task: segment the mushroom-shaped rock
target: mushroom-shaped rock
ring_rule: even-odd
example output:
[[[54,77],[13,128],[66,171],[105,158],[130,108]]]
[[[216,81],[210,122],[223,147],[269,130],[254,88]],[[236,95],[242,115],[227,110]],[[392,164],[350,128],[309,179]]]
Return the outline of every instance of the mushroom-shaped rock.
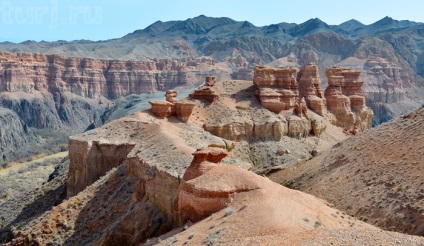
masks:
[[[174,105],[174,104],[167,101],[161,100],[157,100],[155,101],[149,101],[149,103],[151,106],[151,112],[161,119],[163,119],[166,117],[171,115],[172,113],[172,108]]]
[[[226,207],[231,201],[230,193],[235,191],[231,189],[226,190],[219,187],[214,188],[215,184],[210,183],[196,182],[196,179],[220,164],[218,164],[228,153],[226,149],[208,147],[197,151],[193,153],[194,159],[186,171],[179,187],[174,205],[174,209],[178,211],[179,217],[184,221],[188,221],[196,222]]]

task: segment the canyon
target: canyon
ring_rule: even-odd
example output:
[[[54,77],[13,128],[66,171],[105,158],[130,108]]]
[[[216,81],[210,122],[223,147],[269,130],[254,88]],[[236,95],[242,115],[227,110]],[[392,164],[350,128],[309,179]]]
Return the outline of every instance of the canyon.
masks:
[[[365,25],[351,20],[340,25],[329,25],[316,18],[300,24],[282,23],[262,27],[225,18],[200,16],[183,21],[159,22],[118,39],[98,41],[0,43],[0,87],[1,156],[6,163],[46,141],[38,135],[42,129],[50,132],[72,134],[68,140],[68,155],[41,186],[0,204],[0,243],[7,245],[205,245],[222,244],[247,245],[347,244],[423,245],[423,229],[422,138],[424,87],[421,50],[424,24],[407,21],[400,22],[387,17],[373,24]]]

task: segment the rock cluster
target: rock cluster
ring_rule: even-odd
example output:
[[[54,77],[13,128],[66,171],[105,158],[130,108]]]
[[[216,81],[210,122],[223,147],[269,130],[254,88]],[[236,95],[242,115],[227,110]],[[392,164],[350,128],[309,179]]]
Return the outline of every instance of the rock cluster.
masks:
[[[188,96],[194,99],[204,99],[210,102],[213,102],[217,96],[213,90],[211,88],[216,82],[216,78],[213,76],[207,76],[205,80],[205,84],[198,89],[197,89],[191,94]]]
[[[162,100],[148,101],[151,107],[150,111],[158,117],[162,119],[169,116],[174,115],[182,122],[187,122],[194,108],[195,104],[187,100],[178,101],[176,98],[178,94],[176,90],[170,90],[166,92],[166,101]]]
[[[332,123],[350,130],[356,127],[362,130],[371,128],[372,111],[365,106],[365,98],[362,92],[362,82],[359,77],[360,73],[349,69],[336,67],[326,69],[326,74],[329,85],[325,92],[321,88],[321,81],[317,66],[312,62],[301,68],[297,75],[297,79],[294,77],[295,69],[291,67],[278,69],[261,66],[256,66],[253,83],[258,87],[257,94],[260,99],[262,106],[278,114],[285,110],[294,110],[299,117],[305,117],[312,122],[315,120],[309,118],[307,111],[308,106],[314,112],[324,117],[333,118],[328,114],[327,110],[336,116]]]
[[[365,104],[365,98],[362,91],[362,86],[363,82],[360,78],[360,72],[351,70],[346,68],[336,67],[326,68],[325,72],[329,84],[325,91],[325,94],[328,110],[334,114],[336,118],[335,124],[348,129],[353,129],[356,127],[363,131],[371,127],[372,117],[373,114],[371,109],[367,108]]]

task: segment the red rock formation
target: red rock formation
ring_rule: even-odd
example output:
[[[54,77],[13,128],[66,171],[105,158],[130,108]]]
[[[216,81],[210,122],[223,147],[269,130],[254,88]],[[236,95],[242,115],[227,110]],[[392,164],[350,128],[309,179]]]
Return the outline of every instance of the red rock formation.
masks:
[[[153,114],[162,119],[171,115],[173,110],[172,109],[174,106],[174,104],[167,101],[161,100],[158,100],[154,101],[149,101],[149,103],[151,106],[151,110]]]
[[[187,122],[195,106],[195,103],[187,101],[179,101],[175,103],[175,114],[178,119],[183,122]]]
[[[178,101],[176,98],[178,94],[178,92],[174,90],[168,90],[165,96],[167,101],[158,100],[160,101],[149,101],[151,108],[152,113],[162,119],[169,116],[174,115],[182,122],[187,122],[196,104],[187,100]]]
[[[359,78],[360,72],[356,71],[351,71],[350,69],[338,67],[326,68],[325,73],[328,79],[328,86],[325,92],[328,110],[337,116],[335,124],[350,130],[354,128],[355,126],[362,130],[368,129],[371,127],[371,123],[373,112],[365,106],[365,98],[362,93],[362,80]]]
[[[298,94],[298,84],[293,74],[297,71],[293,68],[277,69],[261,66],[256,66],[254,73],[254,77],[253,82],[258,88],[257,93],[261,101],[261,104],[266,108],[276,113],[279,113],[283,110],[288,110],[293,108],[295,104]]]
[[[295,111],[297,115],[301,118],[304,117],[308,118],[307,113],[307,106],[304,98],[303,97],[297,101],[295,105]]]
[[[217,96],[213,90],[210,87],[204,86],[196,90],[191,94],[188,96],[194,99],[204,99],[210,101],[208,102],[213,102]]]
[[[299,86],[299,95],[306,98],[306,102],[307,106],[311,108],[315,112],[323,116],[326,112],[324,93],[321,87],[321,79],[318,70],[318,66],[315,65],[315,63],[308,63],[308,66],[301,67],[297,75],[297,79]]]
[[[179,59],[156,59],[152,61],[138,61],[106,60],[86,58],[68,58],[54,54],[45,55],[43,54],[19,53],[15,55],[5,52],[0,52],[0,90],[11,92],[22,91],[30,94],[35,90],[42,91],[46,90],[52,92],[70,92],[84,97],[95,98],[102,96],[113,99],[132,94],[149,93],[160,90],[167,90],[180,85],[197,82],[205,75],[201,73],[208,67],[214,66],[213,60],[207,58],[195,59],[191,58]]]
[[[228,153],[225,149],[217,148],[207,148],[205,149],[199,150],[193,153],[194,159],[186,171],[179,187],[174,205],[174,209],[178,211],[179,217],[184,221],[196,222],[228,206],[231,201],[230,196],[224,191],[219,191],[215,192],[206,191],[206,193],[202,193],[202,191],[198,191],[194,192],[193,187],[188,181],[195,179],[217,165],[222,159],[228,155]]]

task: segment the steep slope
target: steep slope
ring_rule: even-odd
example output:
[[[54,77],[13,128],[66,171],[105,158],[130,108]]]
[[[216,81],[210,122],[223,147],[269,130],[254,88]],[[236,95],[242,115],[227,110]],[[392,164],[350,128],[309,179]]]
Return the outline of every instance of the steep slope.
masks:
[[[0,163],[4,163],[10,161],[16,160],[26,156],[26,152],[29,152],[31,148],[31,145],[37,144],[39,140],[29,128],[19,117],[16,113],[8,109],[0,107]]]
[[[420,237],[413,237],[391,232],[385,232],[350,217],[343,215],[315,197],[277,185],[269,180],[237,167],[222,166],[215,163],[218,156],[211,156],[216,151],[208,149],[194,153],[195,158],[184,176],[184,181],[180,184],[178,196],[178,212],[181,217],[196,221],[193,216],[200,212],[205,212],[204,219],[183,231],[178,230],[164,236],[167,240],[156,242],[160,245],[183,245],[187,244],[194,245],[298,245],[310,245],[333,244],[337,245],[350,244],[368,244],[371,240],[373,243],[386,244],[396,243],[405,244],[422,243],[424,239]],[[201,160],[207,155],[206,160]],[[214,159],[208,160],[208,156]]]
[[[281,184],[307,192],[327,200],[335,206],[351,215],[383,228],[418,235],[424,235],[424,220],[423,215],[424,201],[423,197],[424,185],[422,181],[424,177],[424,133],[421,129],[424,125],[424,106],[415,111],[344,141],[331,149],[327,150],[311,160],[271,174],[270,179]]]

